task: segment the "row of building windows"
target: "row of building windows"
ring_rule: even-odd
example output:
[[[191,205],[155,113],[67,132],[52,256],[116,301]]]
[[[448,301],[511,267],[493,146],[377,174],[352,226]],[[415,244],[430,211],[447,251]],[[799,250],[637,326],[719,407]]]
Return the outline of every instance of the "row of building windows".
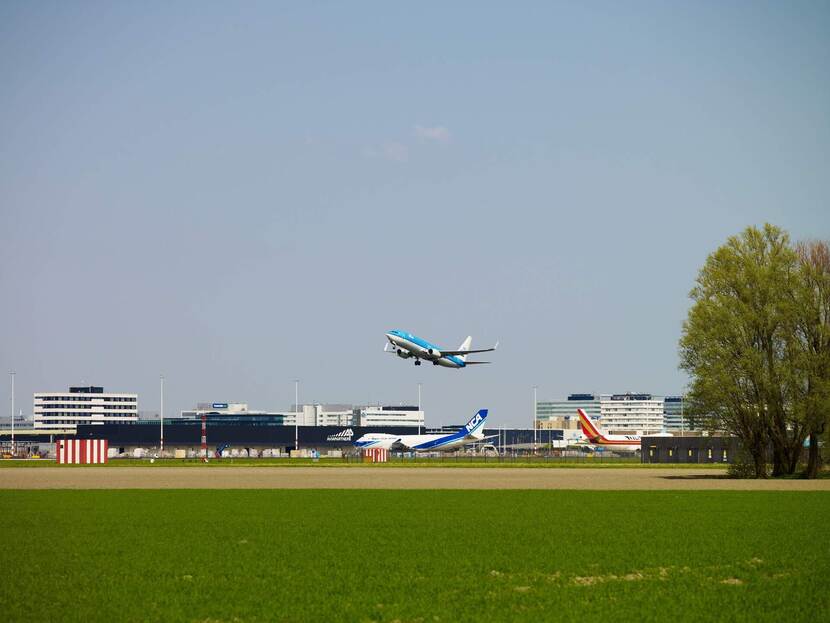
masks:
[[[81,418],[85,420],[94,417],[102,416],[103,417],[113,417],[120,418],[137,417],[136,413],[103,412],[87,413],[82,413],[67,411],[49,411],[42,413],[36,412],[34,415],[37,420],[41,421],[42,416],[55,417],[64,417],[76,419]]]
[[[45,396],[35,395],[35,400],[40,400],[46,402],[54,402],[58,401],[63,402],[89,402],[95,400],[95,401],[112,402],[137,402],[137,396],[127,397],[97,396],[96,397],[72,396]]]
[[[100,408],[123,410],[131,410],[135,411],[137,409],[137,405],[112,405],[108,404],[104,405],[80,405],[57,403],[53,404],[52,403],[42,406],[36,406],[36,411],[49,411],[53,409],[72,409],[88,411],[94,409],[102,409]]]

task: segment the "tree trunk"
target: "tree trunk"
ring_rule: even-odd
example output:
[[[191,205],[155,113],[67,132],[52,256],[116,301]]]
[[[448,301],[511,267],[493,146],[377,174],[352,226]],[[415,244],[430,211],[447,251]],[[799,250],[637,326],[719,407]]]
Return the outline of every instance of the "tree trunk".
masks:
[[[787,467],[787,474],[791,475],[795,473],[797,469],[799,461],[800,461],[802,452],[802,446],[800,443],[799,446],[792,448],[790,453],[789,460]]]
[[[778,444],[774,444],[773,453],[773,462],[772,477],[778,477],[784,475],[785,471],[785,461],[783,456],[783,452]]]
[[[761,479],[766,478],[766,463],[764,453],[756,451],[752,452],[752,456],[754,465],[755,479]]]
[[[755,475],[757,479],[767,478],[767,449],[765,441],[762,436],[760,439],[755,438],[749,451],[752,457]]]
[[[809,437],[809,445],[807,469],[805,474],[808,479],[813,479],[817,478],[821,463],[821,459],[819,445],[819,435],[812,431]]]

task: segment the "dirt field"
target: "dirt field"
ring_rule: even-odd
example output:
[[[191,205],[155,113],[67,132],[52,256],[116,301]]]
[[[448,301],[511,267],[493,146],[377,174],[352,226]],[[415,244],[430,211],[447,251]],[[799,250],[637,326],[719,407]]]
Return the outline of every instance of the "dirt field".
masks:
[[[51,468],[20,468],[0,470],[0,489],[154,489],[311,488],[344,489],[354,488],[385,489],[578,489],[611,490],[677,489],[682,490],[718,489],[727,490],[830,490],[830,480],[739,480],[725,479],[723,470],[703,469],[618,468],[612,469],[433,468],[425,469],[406,468],[334,467],[227,467],[219,468],[177,467],[57,467]]]

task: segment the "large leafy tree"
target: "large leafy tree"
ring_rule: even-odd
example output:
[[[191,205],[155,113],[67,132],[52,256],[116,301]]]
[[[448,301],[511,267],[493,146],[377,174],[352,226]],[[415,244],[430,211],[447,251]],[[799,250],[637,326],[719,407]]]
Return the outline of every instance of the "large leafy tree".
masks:
[[[768,224],[761,229],[750,227],[739,236],[734,236],[708,257],[690,294],[693,304],[685,323],[680,344],[681,366],[691,375],[690,404],[693,414],[710,416],[714,427],[740,437],[751,458],[756,478],[767,476],[768,450],[772,447],[773,476],[795,471],[807,427],[801,413],[793,408],[797,371],[793,366],[794,348],[792,337],[801,275],[798,259],[785,232]]]
[[[816,478],[821,465],[819,442],[823,434],[827,433],[830,416],[830,248],[826,242],[813,241],[798,244],[796,248],[801,280],[800,287],[795,292],[795,310],[790,347],[794,366],[792,393],[798,415],[804,422],[809,439],[809,448],[806,474],[808,478]]]

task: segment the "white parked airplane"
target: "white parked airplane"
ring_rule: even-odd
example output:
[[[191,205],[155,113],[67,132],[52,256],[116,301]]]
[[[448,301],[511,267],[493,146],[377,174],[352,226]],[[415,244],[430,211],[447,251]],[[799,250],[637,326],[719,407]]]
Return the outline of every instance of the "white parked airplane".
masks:
[[[590,443],[596,446],[613,448],[615,450],[626,452],[639,452],[641,449],[641,436],[637,435],[615,435],[605,434],[600,427],[600,426],[590,419],[584,410],[580,408],[577,410],[582,430]],[[673,436],[669,433],[659,433],[649,436]]]
[[[435,365],[457,369],[476,364],[485,364],[491,362],[473,361],[467,361],[467,354],[480,353],[494,351],[498,347],[498,343],[492,348],[474,350],[470,349],[472,337],[468,336],[457,350],[445,350],[415,335],[399,330],[391,330],[385,335],[388,341],[384,348],[384,352],[392,352],[405,359],[415,358],[415,366],[421,365],[421,359],[430,361]],[[388,349],[391,344],[392,350]]]
[[[413,450],[419,452],[452,450],[467,444],[479,442],[495,436],[485,437],[483,433],[485,423],[488,413],[488,409],[481,409],[459,431],[449,434],[397,435],[385,433],[367,433],[353,443],[357,448],[375,448]]]

